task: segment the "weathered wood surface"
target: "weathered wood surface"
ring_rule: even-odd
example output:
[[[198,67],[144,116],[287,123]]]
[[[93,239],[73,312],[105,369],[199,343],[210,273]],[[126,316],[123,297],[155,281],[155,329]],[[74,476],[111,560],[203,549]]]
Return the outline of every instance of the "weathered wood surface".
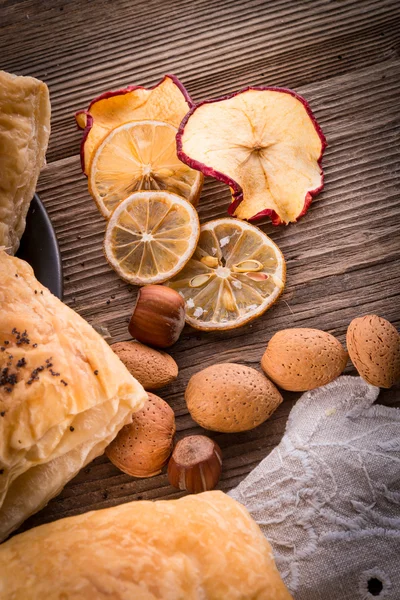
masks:
[[[266,222],[261,226],[283,250],[288,265],[288,285],[281,301],[253,324],[225,334],[200,333],[188,328],[171,352],[181,368],[178,380],[160,393],[176,411],[178,436],[201,431],[188,416],[183,396],[189,377],[204,366],[223,361],[238,361],[257,368],[268,338],[283,327],[304,326],[322,328],[344,340],[347,325],[353,317],[374,311],[400,326],[400,208],[399,204],[400,63],[399,56],[400,4],[391,0],[279,0],[275,2],[223,0],[172,1],[82,0],[4,0],[0,2],[0,68],[45,79],[51,89],[53,113],[48,165],[42,173],[38,190],[56,228],[63,259],[65,278],[65,301],[93,324],[106,325],[115,341],[128,339],[127,325],[136,291],[122,282],[108,266],[102,254],[104,223],[89,197],[78,157],[80,134],[74,126],[73,112],[84,107],[98,93],[132,83],[153,84],[166,72],[178,74],[195,100],[220,95],[250,84],[279,85],[293,88],[308,99],[330,143],[323,159],[327,185],[300,223],[277,229]],[[45,509],[28,521],[24,527],[133,499],[167,498],[179,495],[169,485],[165,474],[140,481],[121,473],[102,456],[85,468]],[[238,483],[281,439],[288,414],[299,394],[285,394],[285,401],[268,422],[250,432],[235,435],[213,434],[224,451],[224,468],[220,488],[226,490]],[[225,215],[230,195],[225,185],[207,179],[198,210],[202,222]],[[381,393],[382,403],[400,406],[399,388]]]

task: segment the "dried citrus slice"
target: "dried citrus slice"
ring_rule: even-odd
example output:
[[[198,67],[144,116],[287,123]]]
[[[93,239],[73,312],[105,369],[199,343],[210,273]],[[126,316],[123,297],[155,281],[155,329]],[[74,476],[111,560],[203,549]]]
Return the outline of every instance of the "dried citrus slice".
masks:
[[[78,111],[75,116],[78,126],[84,130],[81,146],[81,159],[83,172],[88,174],[90,160],[95,149],[108,132],[120,125],[129,121],[151,119],[164,121],[178,127],[182,119],[193,104],[188,93],[181,82],[174,75],[166,75],[155,87],[146,89],[140,86],[130,86],[121,90],[107,92],[94,99],[90,104],[88,110]]]
[[[208,223],[202,226],[199,241],[194,255],[184,268],[167,285],[178,291],[183,297],[186,303],[186,322],[197,329],[206,330],[224,330],[238,327],[261,315],[275,302],[284,289],[286,270],[284,258],[277,245],[258,228],[248,223],[230,218],[222,218]]]
[[[133,194],[121,202],[113,212],[107,225],[104,244],[105,255],[108,261],[121,278],[133,284],[140,285],[161,283],[172,277],[181,270],[193,254],[199,237],[200,227],[196,210],[190,203],[175,194],[159,191],[141,191]]]
[[[179,195],[196,205],[201,191],[203,176],[180,161],[176,153],[176,127],[160,121],[134,121],[120,126],[112,130],[100,144],[95,152],[91,163],[88,180],[89,190],[103,215],[107,218],[120,201],[136,191],[143,190],[165,190]]]
[[[269,216],[274,224],[294,222],[306,212],[313,196],[323,188],[323,177],[320,164],[326,144],[325,138],[306,101],[291,90],[276,88],[249,88],[228,97],[204,102],[192,108],[181,124],[177,138],[178,156],[186,164],[220,180],[231,186],[232,202],[229,212],[240,218],[249,220]]]

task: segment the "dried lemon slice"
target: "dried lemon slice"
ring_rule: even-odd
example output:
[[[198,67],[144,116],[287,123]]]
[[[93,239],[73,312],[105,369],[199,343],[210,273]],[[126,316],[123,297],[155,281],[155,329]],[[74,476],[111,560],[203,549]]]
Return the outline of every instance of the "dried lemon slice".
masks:
[[[199,172],[192,169],[179,160],[176,153],[176,138],[177,128],[161,121],[146,120],[129,122],[114,129],[108,134],[95,151],[90,167],[88,180],[89,190],[103,215],[107,218],[120,201],[136,191],[143,190],[165,190],[179,195],[196,205],[201,189],[203,178]]]
[[[105,255],[110,264],[122,279],[137,285],[161,283],[172,277],[181,270],[193,254],[199,237],[200,227],[196,210],[189,202],[174,194],[165,192],[143,191],[133,194],[120,203],[114,211],[107,225],[104,244]]]
[[[186,322],[198,330],[225,330],[241,326],[262,314],[276,301],[284,289],[286,273],[285,260],[277,245],[258,228],[245,222],[230,218],[225,218],[212,221],[202,226],[199,241],[194,255],[180,273],[167,284],[182,295],[186,303]]]

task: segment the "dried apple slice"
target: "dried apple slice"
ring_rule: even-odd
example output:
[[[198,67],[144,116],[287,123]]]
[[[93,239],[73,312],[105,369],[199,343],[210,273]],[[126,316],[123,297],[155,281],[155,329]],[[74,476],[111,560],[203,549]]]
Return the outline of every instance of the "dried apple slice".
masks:
[[[285,260],[278,246],[258,228],[248,223],[230,218],[223,218],[206,223],[201,227],[199,241],[192,257],[183,268],[167,285],[180,293],[186,302],[186,322],[196,329],[205,330],[227,330],[241,326],[261,315],[276,301],[284,289],[286,276]]]
[[[293,222],[306,213],[313,196],[323,188],[323,175],[320,163],[327,142],[306,101],[293,91],[279,88],[248,88],[227,97],[203,102],[193,107],[182,121],[177,137],[178,158],[190,166],[231,186],[232,202],[228,212],[242,219],[251,220],[269,216],[275,225]]]
[[[88,174],[90,161],[94,151],[99,144],[111,130],[127,122],[135,120],[159,120],[178,127],[184,116],[193,104],[189,95],[181,82],[174,75],[166,75],[154,88],[146,88],[139,86],[132,86],[116,91],[107,92],[94,99],[87,110],[78,111],[75,116],[78,127],[84,130],[81,146],[81,160],[83,173]]]

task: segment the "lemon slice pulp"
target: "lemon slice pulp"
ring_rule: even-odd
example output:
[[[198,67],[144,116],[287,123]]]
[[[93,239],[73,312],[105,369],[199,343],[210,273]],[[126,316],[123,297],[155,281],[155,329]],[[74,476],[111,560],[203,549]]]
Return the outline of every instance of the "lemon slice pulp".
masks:
[[[203,178],[201,173],[190,168],[179,160],[176,153],[176,137],[177,130],[174,126],[160,121],[147,120],[128,122],[114,129],[104,138],[95,151],[90,165],[88,178],[89,192],[95,200],[101,212],[107,219],[115,207],[128,196],[139,190],[164,190],[177,194],[195,205],[200,194]]]
[[[133,194],[121,202],[114,211],[107,225],[104,246],[106,258],[119,276],[130,283],[138,285],[161,283],[169,279],[181,270],[193,254],[199,237],[200,227],[196,210],[189,202],[174,194],[165,192],[141,191]]]
[[[195,328],[203,330],[225,330],[241,326],[265,312],[277,299],[284,289],[286,272],[284,257],[276,244],[258,228],[245,222],[229,218],[225,218],[212,221],[202,226],[199,240],[195,253],[183,269],[167,284],[182,295],[186,303],[186,322]]]

